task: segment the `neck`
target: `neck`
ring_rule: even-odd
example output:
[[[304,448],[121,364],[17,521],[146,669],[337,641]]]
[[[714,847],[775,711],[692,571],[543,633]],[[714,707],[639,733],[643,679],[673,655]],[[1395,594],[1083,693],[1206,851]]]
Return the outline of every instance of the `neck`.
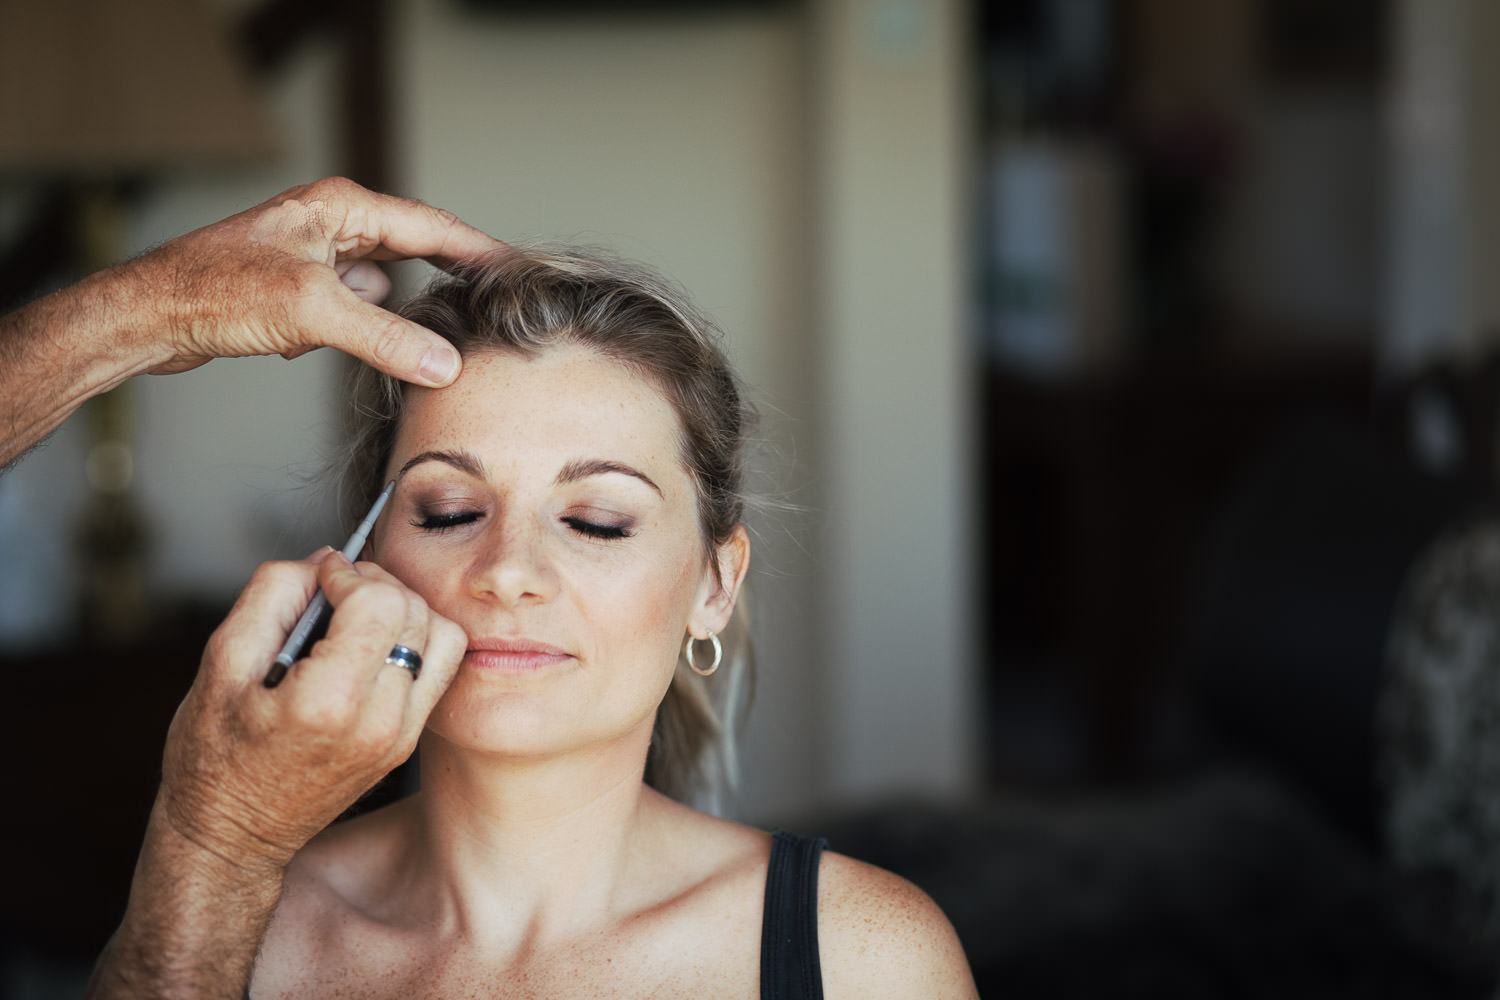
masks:
[[[411,887],[440,908],[439,919],[460,936],[490,937],[498,931],[508,940],[531,940],[572,933],[604,918],[629,899],[631,860],[640,856],[640,837],[662,799],[643,785],[645,745],[609,748],[557,758],[505,759],[460,748],[429,731],[423,740],[420,765],[422,789],[416,799]]]

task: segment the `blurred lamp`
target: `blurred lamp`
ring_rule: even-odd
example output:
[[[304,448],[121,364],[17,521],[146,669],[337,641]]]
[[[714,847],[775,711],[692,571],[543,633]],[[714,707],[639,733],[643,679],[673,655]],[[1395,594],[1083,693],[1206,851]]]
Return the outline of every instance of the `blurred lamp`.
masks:
[[[69,265],[79,275],[110,265],[122,254],[120,184],[167,170],[267,159],[274,149],[273,135],[218,20],[197,0],[0,0],[0,177],[63,181],[77,222]],[[132,499],[134,409],[129,383],[86,404],[88,495],[74,522],[76,599],[84,634],[96,641],[121,642],[145,636],[151,615],[145,580],[150,521]]]
[[[8,0],[0,3],[0,172],[114,178],[166,168],[204,164],[223,164],[269,156],[274,146],[269,122],[253,96],[221,24],[199,0]]]

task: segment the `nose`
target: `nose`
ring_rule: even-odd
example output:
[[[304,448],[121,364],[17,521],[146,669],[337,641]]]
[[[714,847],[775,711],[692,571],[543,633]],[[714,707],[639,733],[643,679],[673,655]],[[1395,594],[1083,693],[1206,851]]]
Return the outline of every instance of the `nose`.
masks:
[[[499,515],[492,519],[492,525],[468,570],[468,589],[473,596],[509,604],[551,599],[557,592],[557,577],[547,553],[543,530],[524,517]]]

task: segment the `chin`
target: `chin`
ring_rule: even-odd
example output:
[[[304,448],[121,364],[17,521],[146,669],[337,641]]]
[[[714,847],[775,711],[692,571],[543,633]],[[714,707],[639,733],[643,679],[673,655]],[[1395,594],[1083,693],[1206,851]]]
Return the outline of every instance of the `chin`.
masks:
[[[455,747],[490,753],[540,753],[555,749],[560,737],[570,727],[567,713],[537,697],[516,693],[474,692],[459,678],[438,703],[428,721],[427,729]]]

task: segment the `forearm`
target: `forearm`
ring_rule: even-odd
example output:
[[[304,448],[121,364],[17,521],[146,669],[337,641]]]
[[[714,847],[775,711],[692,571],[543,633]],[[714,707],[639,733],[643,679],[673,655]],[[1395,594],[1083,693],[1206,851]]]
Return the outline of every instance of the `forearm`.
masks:
[[[124,919],[99,960],[88,988],[89,998],[221,998],[242,1000],[256,953],[282,888],[282,869],[273,865],[249,865],[232,861],[200,847],[174,829],[159,798],[152,814]]]
[[[108,269],[0,318],[0,470],[48,435],[88,398],[106,391],[164,360],[160,327],[169,320],[160,308],[167,291],[150,275],[151,265],[137,260]]]

